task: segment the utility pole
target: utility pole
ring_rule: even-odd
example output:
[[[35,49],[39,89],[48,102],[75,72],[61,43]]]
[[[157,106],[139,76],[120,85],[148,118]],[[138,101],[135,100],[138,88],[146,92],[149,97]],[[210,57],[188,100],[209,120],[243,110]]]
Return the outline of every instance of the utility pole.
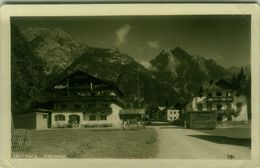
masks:
[[[139,62],[138,64],[139,59],[138,57],[136,63],[137,61],[137,95],[138,107],[139,110],[140,106],[140,90],[139,83],[140,85],[140,81],[139,77],[140,79],[139,74],[139,64],[138,66]]]
[[[67,74],[67,95],[69,95],[70,94],[69,89],[70,85],[69,87],[70,83],[69,78],[70,73],[68,69]]]

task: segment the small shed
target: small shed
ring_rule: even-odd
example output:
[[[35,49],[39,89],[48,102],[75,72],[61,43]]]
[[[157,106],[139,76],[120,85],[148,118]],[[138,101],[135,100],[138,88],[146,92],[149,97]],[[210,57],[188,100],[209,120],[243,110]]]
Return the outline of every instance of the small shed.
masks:
[[[50,116],[51,111],[50,110],[42,109],[37,109],[32,111],[31,111],[27,113],[19,114],[15,114],[13,117],[14,123],[14,127],[17,129],[45,129],[50,128],[50,122],[51,122],[50,118],[51,114]]]

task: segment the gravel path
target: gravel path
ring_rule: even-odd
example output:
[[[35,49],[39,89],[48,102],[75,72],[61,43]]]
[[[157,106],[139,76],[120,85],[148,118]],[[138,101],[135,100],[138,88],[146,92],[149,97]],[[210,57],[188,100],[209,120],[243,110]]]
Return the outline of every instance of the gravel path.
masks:
[[[250,151],[249,147],[236,145],[228,144],[223,143],[223,141],[218,142],[218,141],[214,142],[214,137],[212,141],[206,140],[200,137],[208,137],[209,134],[204,133],[194,130],[173,127],[167,126],[157,126],[156,129],[158,133],[159,141],[159,153],[156,158],[180,159],[228,159],[227,155],[233,155],[235,159],[250,159]]]

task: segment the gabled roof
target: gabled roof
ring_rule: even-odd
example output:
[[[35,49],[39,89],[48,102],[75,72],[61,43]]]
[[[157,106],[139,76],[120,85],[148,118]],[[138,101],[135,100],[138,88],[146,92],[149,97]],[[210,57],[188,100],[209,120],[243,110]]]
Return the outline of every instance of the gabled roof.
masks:
[[[31,109],[33,110],[29,110],[23,113],[16,113],[12,115],[17,116],[29,115],[37,113],[46,113],[47,114],[52,112],[52,110],[46,109]]]
[[[157,108],[161,111],[162,111],[167,107],[161,107],[163,106]]]
[[[223,89],[227,89],[231,90],[235,88],[231,85],[231,84],[226,81],[222,79],[221,79],[219,80],[215,83],[215,84]]]
[[[50,81],[47,85],[46,89],[48,89],[52,87],[53,87],[58,84],[64,80],[67,80],[68,77],[72,76],[77,73],[81,73],[85,74],[91,78],[95,79],[96,81],[100,81],[102,83],[106,84],[110,86],[114,89],[122,96],[123,96],[123,94],[119,88],[117,87],[116,83],[102,79],[90,74],[83,69],[77,69],[73,71],[64,71],[60,74],[54,79],[50,80]]]
[[[220,90],[218,89],[227,90],[234,90],[234,87],[229,83],[222,79],[215,81],[211,84],[208,86],[207,90]]]

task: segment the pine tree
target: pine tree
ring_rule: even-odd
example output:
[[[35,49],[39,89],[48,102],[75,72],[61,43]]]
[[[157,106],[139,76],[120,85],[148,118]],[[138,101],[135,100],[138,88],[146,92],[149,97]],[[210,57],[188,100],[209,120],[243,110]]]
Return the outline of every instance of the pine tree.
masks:
[[[44,74],[43,63],[40,58],[36,57],[33,53],[30,44],[25,39],[17,27],[11,24],[11,83],[12,81],[11,87],[12,109],[12,113],[20,113],[25,112],[30,109],[33,103],[40,101],[41,97],[41,91],[43,87],[45,75]]]

